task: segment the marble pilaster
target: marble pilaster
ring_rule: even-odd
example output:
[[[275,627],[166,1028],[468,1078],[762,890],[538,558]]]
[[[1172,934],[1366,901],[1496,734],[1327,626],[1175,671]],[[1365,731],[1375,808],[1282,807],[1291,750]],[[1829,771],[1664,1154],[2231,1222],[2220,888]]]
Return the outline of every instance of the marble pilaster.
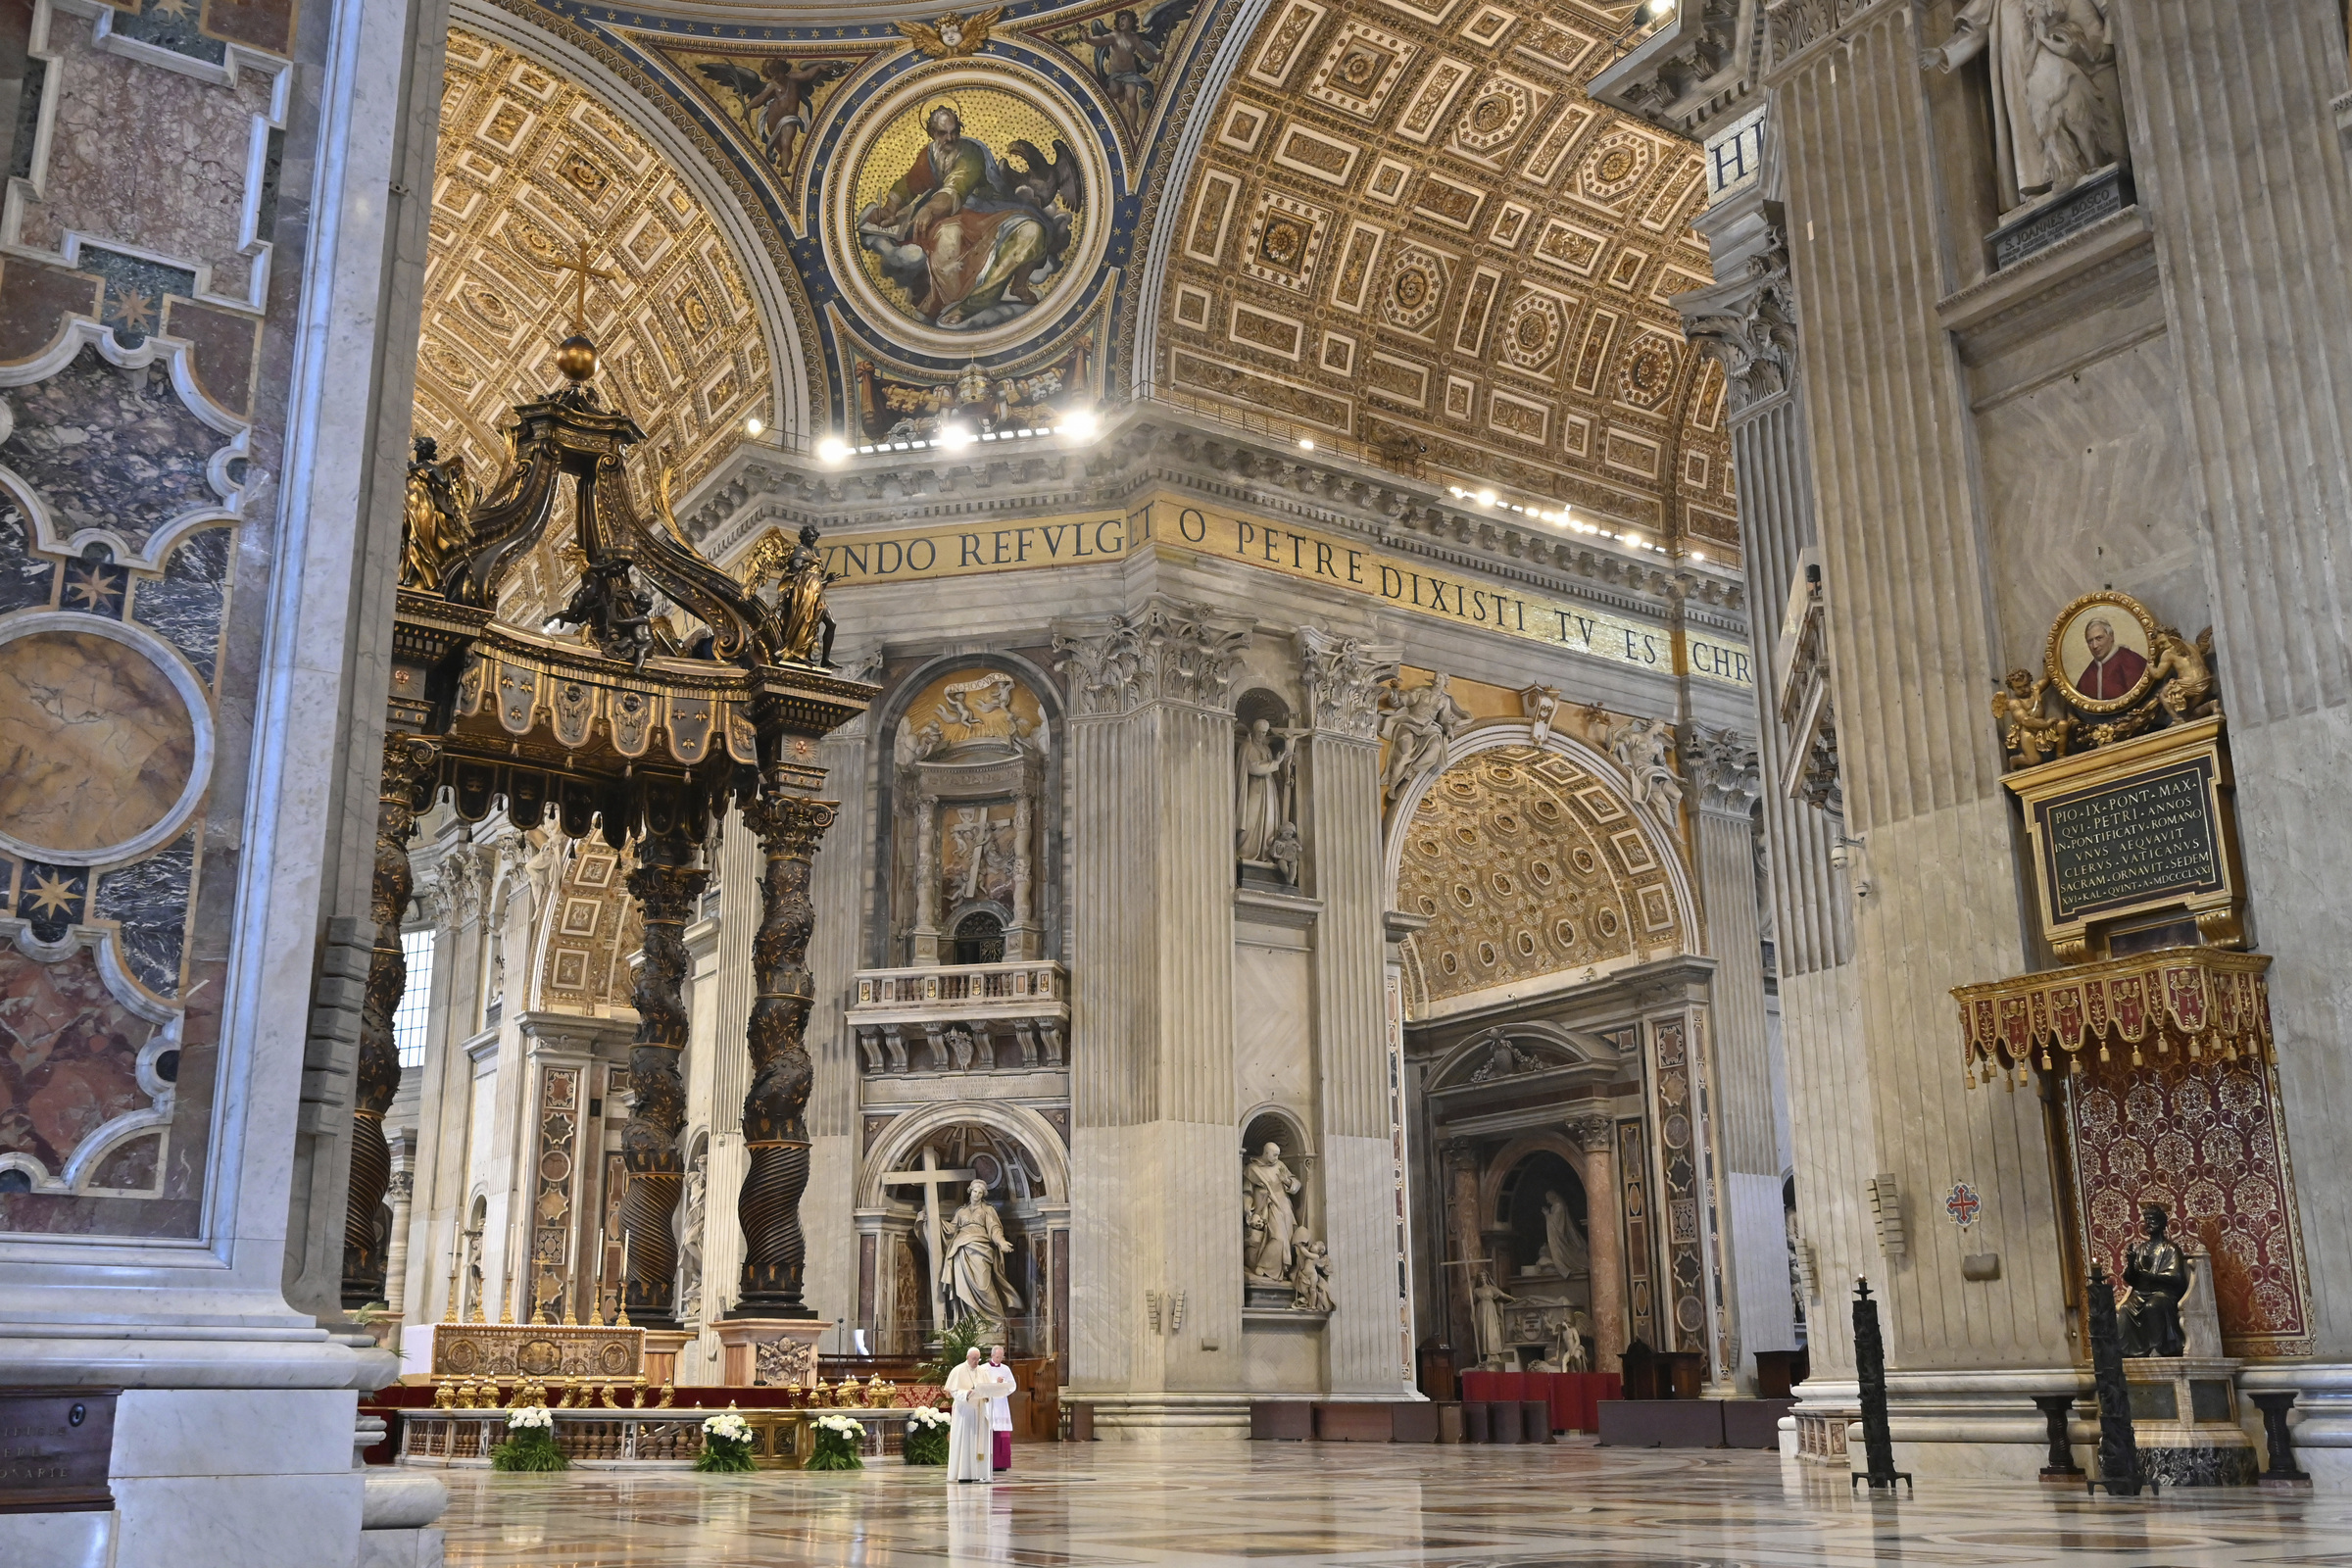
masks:
[[[1104,621],[1057,624],[1055,641],[1072,693],[1073,865],[1078,906],[1099,912],[1072,930],[1072,1395],[1098,1400],[1098,1431],[1128,1436],[1199,1423],[1238,1437],[1223,1409],[1201,1414],[1185,1396],[1241,1389],[1241,1255],[1236,1244],[1231,764],[1233,679],[1245,629],[1199,607],[1159,597]]]

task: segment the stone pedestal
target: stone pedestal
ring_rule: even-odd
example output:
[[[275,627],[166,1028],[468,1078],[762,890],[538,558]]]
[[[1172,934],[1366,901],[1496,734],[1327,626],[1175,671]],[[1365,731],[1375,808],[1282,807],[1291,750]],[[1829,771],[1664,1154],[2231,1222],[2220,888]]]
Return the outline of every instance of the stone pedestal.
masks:
[[[2179,1357],[2127,1357],[2124,1362],[2141,1477],[2167,1487],[2243,1486],[2255,1483],[2258,1466],[2253,1441],[2238,1425],[2235,1378],[2242,1362],[2223,1357],[2182,1356]]]
[[[647,1386],[657,1388],[677,1383],[678,1358],[684,1347],[699,1337],[693,1330],[663,1330],[648,1329],[644,1336],[643,1373]]]
[[[722,1385],[729,1387],[748,1387],[763,1383],[775,1386],[814,1383],[816,1376],[816,1342],[832,1325],[828,1319],[722,1319],[711,1327],[721,1343]],[[760,1376],[763,1360],[766,1364],[766,1376]]]

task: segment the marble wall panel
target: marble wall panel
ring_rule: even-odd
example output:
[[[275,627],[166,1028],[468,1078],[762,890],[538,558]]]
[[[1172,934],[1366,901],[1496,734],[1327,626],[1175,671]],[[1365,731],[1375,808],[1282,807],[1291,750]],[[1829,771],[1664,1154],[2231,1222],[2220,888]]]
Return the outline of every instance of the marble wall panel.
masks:
[[[232,87],[95,48],[89,22],[60,16],[51,28],[57,106],[50,155],[40,200],[25,202],[17,240],[27,246],[62,256],[68,231],[193,264],[200,269],[198,288],[256,306],[257,263],[266,246],[244,242],[243,229],[256,118],[270,119],[277,85],[273,74],[242,71]],[[122,133],[126,124],[140,127],[135,141]]]
[[[30,360],[56,339],[67,316],[96,314],[102,282],[93,276],[12,256],[0,262],[0,364]]]
[[[196,834],[190,831],[165,851],[99,876],[90,913],[91,920],[118,922],[119,958],[138,983],[161,999],[179,998],[191,887],[197,858]]]
[[[180,650],[209,687],[216,675],[227,603],[231,563],[231,530],[224,527],[200,530],[188,536],[167,556],[161,580],[141,578],[130,612],[133,619],[156,631]],[[0,561],[5,559],[5,541],[0,539]]]
[[[57,575],[57,562],[32,554],[32,523],[21,508],[0,495],[0,612],[47,606],[53,594]]]
[[[48,379],[5,393],[15,415],[15,430],[0,446],[0,461],[39,492],[62,538],[88,528],[110,529],[131,549],[140,549],[173,517],[221,501],[207,478],[207,465],[226,440],[196,417],[178,396],[162,362],[127,371],[104,362],[95,348],[85,346],[64,369]]]
[[[1266,948],[1241,942],[1235,947],[1235,1061],[1238,1102],[1244,1108],[1276,1102],[1303,1120],[1311,1115],[1313,1067],[1308,955],[1301,949]]]
[[[109,990],[86,949],[62,961],[47,964],[7,947],[0,950],[0,1159],[20,1155],[39,1165],[37,1176],[19,1165],[0,1172],[0,1214],[8,1217],[24,1195],[27,1174],[35,1184],[59,1178],[83,1142],[107,1122],[149,1105],[150,1098],[138,1082],[137,1061],[156,1025],[128,1010]]]

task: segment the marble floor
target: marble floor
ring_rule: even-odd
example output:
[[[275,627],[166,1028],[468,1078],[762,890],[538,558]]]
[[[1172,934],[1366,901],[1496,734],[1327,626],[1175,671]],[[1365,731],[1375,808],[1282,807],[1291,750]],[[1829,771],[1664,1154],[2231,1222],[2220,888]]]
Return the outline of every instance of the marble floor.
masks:
[[[1788,1568],[1802,1564],[2111,1565],[2116,1568],[2269,1568],[2273,1565],[2352,1565],[2352,1497],[2209,1490],[2122,1501],[1996,1484],[1924,1482],[1914,1499],[1853,1498],[1843,1478],[1761,1453],[1599,1449],[1586,1442],[1536,1448],[1191,1444],[1158,1456],[1114,1445],[1022,1446],[1009,1476],[991,1487],[945,1485],[939,1472],[893,1464],[846,1474],[508,1476],[451,1471],[452,1504],[445,1518],[449,1568],[798,1568],[803,1565],[906,1568],[994,1563],[1025,1568],[1124,1568],[1169,1564],[1297,1568],[1392,1564],[1413,1568]]]

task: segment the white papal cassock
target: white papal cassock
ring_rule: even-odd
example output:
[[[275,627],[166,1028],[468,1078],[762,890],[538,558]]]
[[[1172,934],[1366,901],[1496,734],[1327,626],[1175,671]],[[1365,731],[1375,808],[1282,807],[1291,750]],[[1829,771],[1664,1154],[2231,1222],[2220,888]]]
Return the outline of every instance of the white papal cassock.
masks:
[[[948,1481],[987,1482],[992,1478],[991,1402],[1010,1396],[1016,1386],[1009,1369],[968,1362],[952,1369],[945,1386],[955,1401],[952,1415]]]

